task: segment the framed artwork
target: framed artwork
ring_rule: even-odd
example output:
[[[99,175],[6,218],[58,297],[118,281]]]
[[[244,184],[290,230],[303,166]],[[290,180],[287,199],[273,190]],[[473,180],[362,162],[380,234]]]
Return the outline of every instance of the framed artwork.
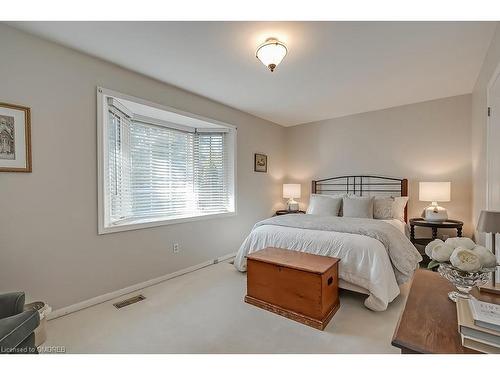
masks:
[[[31,127],[30,108],[6,103],[0,103],[0,172],[31,172]]]
[[[267,156],[268,155],[255,153],[254,156],[254,171],[257,172],[262,172],[267,173]]]

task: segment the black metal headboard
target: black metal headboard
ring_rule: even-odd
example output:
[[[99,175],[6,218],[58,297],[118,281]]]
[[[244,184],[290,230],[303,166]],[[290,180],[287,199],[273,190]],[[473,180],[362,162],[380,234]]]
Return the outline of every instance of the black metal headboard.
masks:
[[[391,195],[408,196],[408,180],[388,177],[364,175],[339,176],[324,179],[312,181],[312,193],[319,194],[329,194],[342,193],[353,194],[361,196],[376,193],[383,195]],[[407,208],[405,206],[404,217],[406,223],[407,221]]]

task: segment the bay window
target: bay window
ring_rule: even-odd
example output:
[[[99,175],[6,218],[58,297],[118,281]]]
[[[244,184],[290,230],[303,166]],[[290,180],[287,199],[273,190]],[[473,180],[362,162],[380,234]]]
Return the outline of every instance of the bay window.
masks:
[[[99,202],[100,213],[99,232],[103,233],[175,223],[190,220],[230,214],[235,212],[234,176],[235,166],[235,143],[236,129],[232,126],[143,101],[98,88],[99,128]]]

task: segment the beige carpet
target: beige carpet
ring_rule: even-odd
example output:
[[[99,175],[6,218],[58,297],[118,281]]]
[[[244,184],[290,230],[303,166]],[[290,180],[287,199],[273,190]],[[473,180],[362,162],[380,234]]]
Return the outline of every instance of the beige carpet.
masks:
[[[247,304],[242,301],[246,290],[246,275],[237,272],[230,263],[220,263],[142,290],[147,299],[119,310],[114,307],[110,301],[48,322],[48,339],[45,345],[65,346],[67,353],[400,353],[390,343],[406,294],[407,287],[385,312],[372,312],[364,307],[362,295],[345,291],[341,292],[341,307],[325,330],[319,331]]]

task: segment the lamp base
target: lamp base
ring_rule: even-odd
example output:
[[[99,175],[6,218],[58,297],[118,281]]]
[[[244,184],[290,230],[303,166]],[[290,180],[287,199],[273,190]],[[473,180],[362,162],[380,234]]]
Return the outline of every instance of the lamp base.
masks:
[[[287,202],[288,211],[298,211],[299,209],[299,204],[295,200],[291,199]]]
[[[495,266],[495,270],[492,274],[491,280],[488,281],[488,283],[480,287],[479,288],[480,292],[485,292],[500,295],[500,284],[497,280],[497,274],[498,266],[499,265]],[[498,262],[498,258],[496,254],[496,246],[495,241],[496,237],[496,233],[492,232],[491,235],[491,244],[492,252],[495,256],[497,259],[497,264]]]
[[[436,204],[437,205],[432,205],[428,207],[424,210],[424,217],[427,221],[432,222],[443,222],[447,220],[448,218],[447,211],[445,208],[441,207]]]

